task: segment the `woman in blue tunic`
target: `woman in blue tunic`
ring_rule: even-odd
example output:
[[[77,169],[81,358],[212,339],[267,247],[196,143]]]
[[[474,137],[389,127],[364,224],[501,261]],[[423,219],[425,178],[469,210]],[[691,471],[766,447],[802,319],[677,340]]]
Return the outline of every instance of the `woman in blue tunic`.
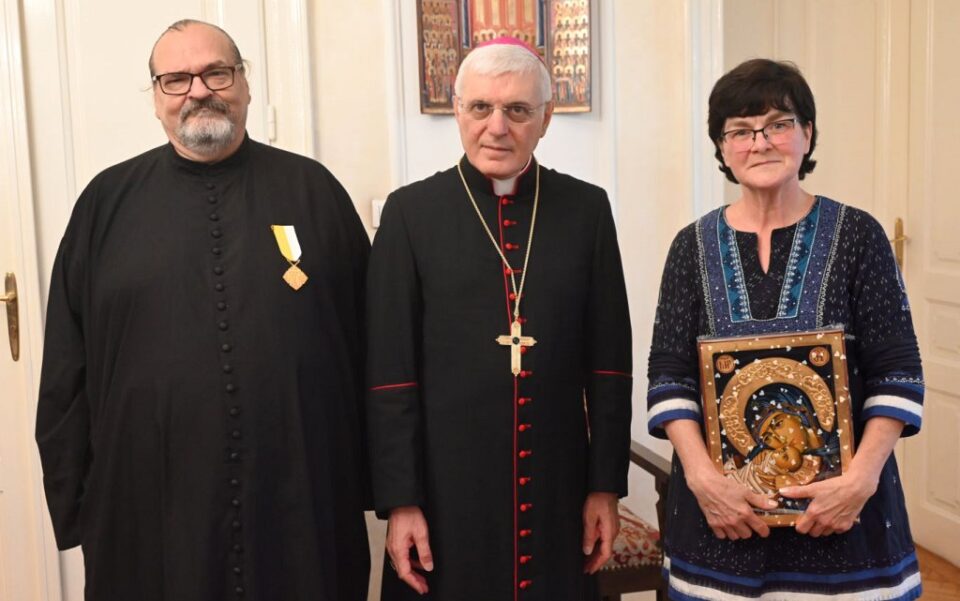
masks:
[[[669,438],[675,448],[664,562],[671,599],[818,599],[828,595],[854,600],[911,600],[920,596],[920,577],[892,447],[900,437],[916,434],[921,424],[923,387],[919,353],[903,282],[882,228],[868,213],[801,189],[800,180],[816,166],[811,157],[817,138],[815,103],[808,85],[794,65],[757,58],[740,65],[719,79],[710,96],[708,125],[722,172],[740,186],[741,196],[731,204],[711,212],[679,232],[671,246],[663,275],[649,362],[648,425],[651,435]],[[719,473],[707,454],[703,436],[696,343],[698,338],[808,331],[839,325],[844,328],[855,426],[856,453],[845,474],[831,479],[779,489],[783,497],[810,500],[794,527],[769,528],[753,510],[774,507],[776,502]]]

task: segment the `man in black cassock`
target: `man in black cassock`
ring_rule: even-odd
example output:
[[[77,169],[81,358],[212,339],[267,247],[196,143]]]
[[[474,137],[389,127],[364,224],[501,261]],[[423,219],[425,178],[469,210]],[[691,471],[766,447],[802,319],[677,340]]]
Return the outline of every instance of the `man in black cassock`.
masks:
[[[57,255],[51,284],[37,426],[47,499],[60,549],[83,545],[87,601],[157,601],[270,600],[360,601],[366,598],[369,558],[363,514],[367,487],[362,425],[362,312],[368,240],[346,191],[319,163],[250,140],[245,132],[249,90],[239,49],[224,31],[199,21],[181,21],[169,27],[156,43],[150,61],[156,114],[171,142],[99,173],[80,196]]]
[[[593,574],[609,557],[618,526],[616,499],[626,494],[631,406],[631,349],[628,305],[612,213],[604,190],[540,166],[532,153],[551,120],[550,77],[537,54],[508,37],[472,51],[459,69],[454,106],[465,154],[455,167],[396,191],[388,199],[374,244],[368,274],[368,418],[375,506],[381,518],[388,516],[387,552],[394,570],[384,570],[383,601],[426,597],[440,601],[577,600],[595,596]]]

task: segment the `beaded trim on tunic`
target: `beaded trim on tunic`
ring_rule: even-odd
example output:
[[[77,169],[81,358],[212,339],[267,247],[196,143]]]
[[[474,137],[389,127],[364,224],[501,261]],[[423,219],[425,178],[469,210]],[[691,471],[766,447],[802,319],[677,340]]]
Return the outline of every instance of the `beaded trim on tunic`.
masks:
[[[836,252],[835,233],[843,214],[843,206],[827,198],[818,196],[809,214],[797,224],[784,278],[776,316],[770,319],[758,319],[752,316],[743,268],[736,241],[736,232],[724,220],[722,207],[710,212],[699,220],[696,228],[701,272],[704,278],[704,294],[713,336],[751,335],[773,332],[811,330],[822,326],[822,314],[819,307],[825,287],[826,277]],[[711,270],[710,265],[720,267]]]

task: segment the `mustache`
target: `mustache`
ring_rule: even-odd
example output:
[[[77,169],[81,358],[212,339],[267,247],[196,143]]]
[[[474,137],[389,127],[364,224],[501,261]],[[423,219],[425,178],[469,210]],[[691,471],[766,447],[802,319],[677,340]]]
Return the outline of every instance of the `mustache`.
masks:
[[[185,102],[180,112],[180,118],[181,122],[192,116],[202,110],[207,109],[226,115],[229,111],[229,106],[225,102],[214,97],[210,97],[202,100],[189,100]]]

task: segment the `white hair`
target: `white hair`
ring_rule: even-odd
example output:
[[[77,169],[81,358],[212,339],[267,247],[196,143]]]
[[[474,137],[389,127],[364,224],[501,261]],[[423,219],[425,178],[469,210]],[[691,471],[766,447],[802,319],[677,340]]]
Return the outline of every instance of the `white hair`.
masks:
[[[517,45],[509,44],[493,44],[474,49],[467,56],[460,65],[455,82],[455,95],[461,97],[464,78],[468,72],[472,74],[494,77],[509,73],[514,73],[537,77],[539,81],[540,101],[545,102],[552,100],[552,88],[550,75],[544,63],[528,49]]]

